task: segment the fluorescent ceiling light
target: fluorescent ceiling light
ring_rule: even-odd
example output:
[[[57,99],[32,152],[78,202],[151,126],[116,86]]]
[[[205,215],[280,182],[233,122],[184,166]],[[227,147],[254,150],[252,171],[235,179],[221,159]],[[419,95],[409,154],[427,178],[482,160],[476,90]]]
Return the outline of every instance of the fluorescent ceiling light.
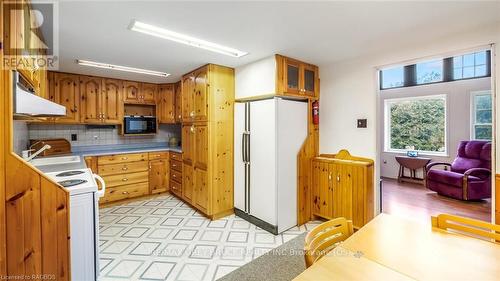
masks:
[[[77,60],[77,63],[81,65],[94,67],[108,69],[123,71],[128,72],[138,73],[142,74],[158,76],[163,77],[167,77],[171,74],[163,72],[162,72],[143,69],[124,66],[96,62],[84,60]]]
[[[159,27],[141,22],[133,20],[130,26],[130,30],[158,37],[169,40],[188,45],[204,49],[226,55],[234,57],[240,57],[248,54],[249,53],[232,48],[221,45],[186,35],[182,34]]]

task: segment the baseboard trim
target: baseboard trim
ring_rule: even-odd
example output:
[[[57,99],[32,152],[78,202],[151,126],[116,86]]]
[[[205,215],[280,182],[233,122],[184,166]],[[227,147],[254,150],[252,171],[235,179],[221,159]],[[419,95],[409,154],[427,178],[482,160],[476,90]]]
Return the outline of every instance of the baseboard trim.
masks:
[[[234,207],[234,211],[235,215],[269,232],[275,235],[279,234],[278,233],[278,227],[274,225],[268,223],[262,220],[244,212]]]

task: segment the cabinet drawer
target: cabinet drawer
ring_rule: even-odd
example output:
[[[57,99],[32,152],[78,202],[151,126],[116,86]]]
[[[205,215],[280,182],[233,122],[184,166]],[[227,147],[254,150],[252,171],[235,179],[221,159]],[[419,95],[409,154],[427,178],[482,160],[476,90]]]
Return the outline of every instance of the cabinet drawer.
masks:
[[[170,167],[171,171],[174,170],[178,171],[182,173],[182,162],[175,160],[171,160],[170,163]]]
[[[149,178],[149,174],[147,170],[144,172],[128,173],[124,174],[114,175],[104,176],[103,178],[106,184],[106,187],[111,187],[116,186],[134,184],[132,183],[148,182]]]
[[[174,170],[172,170],[170,171],[171,179],[178,182],[182,182],[182,173],[178,171]]]
[[[106,188],[105,196],[99,201],[103,203],[111,202],[124,199],[136,197],[148,194],[149,192],[149,186],[147,182],[143,183],[127,185]]]
[[[174,192],[174,193],[179,195],[182,194],[182,184],[173,180],[170,180],[170,191]]]
[[[182,161],[182,154],[177,152],[170,152],[170,159],[180,161]]]
[[[120,154],[101,156],[98,159],[98,165],[114,164],[118,163],[131,162],[140,161],[144,161],[148,160],[148,154],[146,153],[134,153],[132,154]]]
[[[148,152],[149,160],[164,159],[168,159],[168,152],[166,151],[163,151],[159,152]]]
[[[101,176],[114,175],[118,174],[131,173],[145,171],[149,170],[148,169],[148,162],[146,161],[139,161],[137,162],[132,162],[115,164],[101,165],[98,168],[98,174]]]

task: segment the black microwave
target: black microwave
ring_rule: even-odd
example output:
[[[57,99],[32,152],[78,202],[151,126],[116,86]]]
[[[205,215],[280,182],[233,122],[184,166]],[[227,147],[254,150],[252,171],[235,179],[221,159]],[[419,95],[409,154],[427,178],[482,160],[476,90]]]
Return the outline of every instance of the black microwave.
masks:
[[[154,134],[157,132],[156,117],[154,116],[124,116],[124,134]]]

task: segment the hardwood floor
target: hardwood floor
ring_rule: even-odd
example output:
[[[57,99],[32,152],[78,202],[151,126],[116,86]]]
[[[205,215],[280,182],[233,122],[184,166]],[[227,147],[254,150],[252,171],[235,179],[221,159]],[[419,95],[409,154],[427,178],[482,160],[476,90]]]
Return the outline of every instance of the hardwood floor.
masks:
[[[382,195],[382,212],[428,223],[430,223],[430,216],[445,213],[453,214],[461,216],[468,217],[490,222],[491,220],[491,199],[472,202],[462,201],[438,195],[438,194],[425,188],[424,186],[410,183],[399,183],[394,179],[383,178]]]

